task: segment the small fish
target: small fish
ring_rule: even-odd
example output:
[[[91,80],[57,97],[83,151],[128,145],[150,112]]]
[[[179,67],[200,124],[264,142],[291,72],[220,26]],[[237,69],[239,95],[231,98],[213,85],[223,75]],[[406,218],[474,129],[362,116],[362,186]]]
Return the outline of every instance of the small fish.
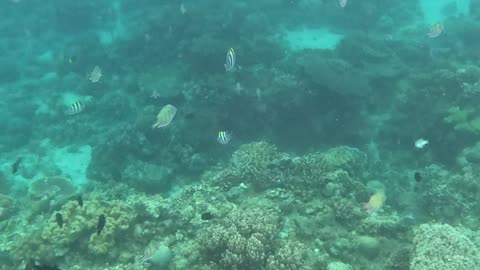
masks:
[[[386,200],[386,196],[384,191],[382,189],[371,196],[368,202],[364,204],[364,207],[367,211],[370,214],[374,213],[382,207]]]
[[[22,157],[20,157],[12,164],[11,168],[12,174],[15,174],[18,170],[19,167],[22,160]]]
[[[157,118],[156,122],[152,125],[152,128],[158,128],[165,127],[169,125],[173,119],[177,111],[176,107],[170,104],[167,104],[160,110],[156,118]]]
[[[417,183],[421,182],[422,178],[421,173],[419,172],[415,172],[414,174],[414,178]]]
[[[238,82],[237,82],[234,88],[234,91],[238,94],[240,94],[244,89],[240,83]]]
[[[96,65],[88,77],[89,80],[94,83],[98,82],[102,76],[102,72],[100,67]]]
[[[104,214],[101,214],[98,219],[97,228],[97,235],[100,235],[106,223],[106,218]]]
[[[81,195],[78,195],[76,198],[76,199],[78,203],[81,208],[83,207],[83,199]]]
[[[226,58],[226,62],[224,65],[225,68],[227,72],[233,71],[235,66],[236,61],[235,52],[233,48],[230,48],[227,54]]]
[[[429,142],[429,141],[422,138],[421,138],[417,140],[416,140],[414,144],[415,144],[415,147],[420,149],[426,146]]]
[[[161,96],[158,90],[153,90],[152,94],[150,96],[151,98],[156,99],[161,97]]]
[[[75,63],[77,59],[77,57],[75,56],[72,56],[68,57],[68,63],[71,64]]]
[[[435,38],[441,35],[444,29],[444,24],[440,22],[432,26],[429,33],[427,33],[427,37],[431,38]]]
[[[60,213],[56,213],[55,217],[56,221],[56,222],[60,228],[62,228],[64,223],[62,214]]]
[[[214,218],[214,215],[210,212],[206,212],[201,214],[201,219],[204,220],[210,220]]]
[[[224,131],[220,131],[218,132],[217,141],[221,144],[228,144],[232,137],[232,135],[230,132]]]
[[[85,107],[83,103],[80,101],[78,100],[74,102],[69,106],[68,105],[66,112],[65,110],[65,114],[69,115],[73,115],[81,113],[84,109]]]
[[[345,8],[345,7],[347,4],[347,0],[340,0],[338,1],[340,6],[340,7]]]

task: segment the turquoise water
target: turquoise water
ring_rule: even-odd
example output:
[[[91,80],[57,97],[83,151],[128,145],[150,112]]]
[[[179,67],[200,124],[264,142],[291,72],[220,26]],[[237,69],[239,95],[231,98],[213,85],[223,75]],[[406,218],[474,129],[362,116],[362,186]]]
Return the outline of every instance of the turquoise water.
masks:
[[[480,269],[479,195],[480,189],[480,111],[477,106],[480,99],[480,2],[463,0],[343,1],[286,0],[282,1],[156,1],[152,0],[76,1],[5,0],[0,3],[0,110],[0,153],[0,270],[60,269],[64,270],[107,269],[297,270],[302,269],[353,270],[447,270]]]

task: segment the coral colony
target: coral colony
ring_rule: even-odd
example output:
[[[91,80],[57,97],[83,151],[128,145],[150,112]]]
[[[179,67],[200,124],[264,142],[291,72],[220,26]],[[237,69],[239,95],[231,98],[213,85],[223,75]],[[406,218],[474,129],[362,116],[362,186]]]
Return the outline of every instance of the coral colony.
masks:
[[[480,2],[447,0],[361,1],[253,1],[141,1],[135,0],[87,1],[61,0],[50,6],[39,0],[0,1],[1,62],[0,69],[1,114],[0,157],[0,270],[312,270],[479,270],[480,148],[480,84],[479,23]]]

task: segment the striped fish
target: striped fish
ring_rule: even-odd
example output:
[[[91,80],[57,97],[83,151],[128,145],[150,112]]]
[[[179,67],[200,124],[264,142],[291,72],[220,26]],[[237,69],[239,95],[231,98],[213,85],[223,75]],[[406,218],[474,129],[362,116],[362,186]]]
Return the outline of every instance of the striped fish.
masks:
[[[77,100],[69,106],[68,105],[66,112],[64,112],[68,115],[72,115],[80,113],[84,110],[85,106],[84,105],[81,101]]]
[[[233,70],[235,66],[236,59],[235,58],[235,52],[233,48],[230,48],[227,54],[226,59],[226,64],[225,62],[224,66],[227,72],[233,71]]]
[[[226,144],[231,140],[232,136],[233,135],[229,132],[225,131],[219,131],[217,138],[217,141],[221,144]]]

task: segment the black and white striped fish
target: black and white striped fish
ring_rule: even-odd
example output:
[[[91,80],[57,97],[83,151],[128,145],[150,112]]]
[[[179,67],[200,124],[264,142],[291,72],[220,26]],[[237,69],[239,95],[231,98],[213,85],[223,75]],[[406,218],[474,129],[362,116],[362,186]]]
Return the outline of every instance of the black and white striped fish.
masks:
[[[74,102],[69,106],[68,106],[66,111],[64,112],[68,115],[72,115],[80,113],[84,110],[85,106],[84,105],[81,101],[78,100]]]
[[[221,144],[226,144],[231,140],[232,136],[231,132],[224,131],[220,131],[218,132],[217,141]]]
[[[226,62],[224,65],[225,68],[227,72],[233,71],[235,66],[236,59],[235,56],[235,52],[233,48],[230,48],[227,54],[226,58]]]

